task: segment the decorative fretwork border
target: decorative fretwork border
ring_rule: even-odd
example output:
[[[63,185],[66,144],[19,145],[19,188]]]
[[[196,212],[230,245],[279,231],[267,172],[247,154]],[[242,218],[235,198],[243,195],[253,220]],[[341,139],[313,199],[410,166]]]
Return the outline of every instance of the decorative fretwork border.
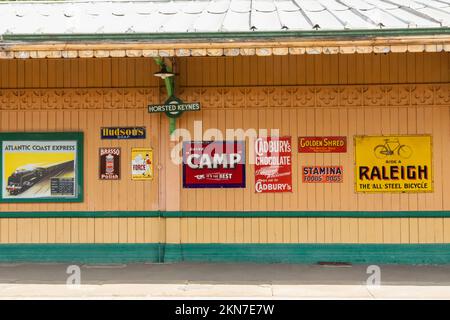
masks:
[[[450,83],[437,83],[435,84],[362,85],[310,86],[276,86],[254,87],[187,87],[178,89],[178,96],[185,101],[198,101],[202,103],[202,109],[257,108],[274,107],[347,107],[370,106],[417,106],[450,105]],[[97,88],[75,89],[71,88],[63,89],[0,89],[0,110],[35,110],[58,109],[135,109],[146,108],[148,104],[163,102],[159,100],[165,96],[163,88]]]
[[[151,103],[159,103],[159,88],[82,88],[78,89],[68,88],[57,89],[6,89],[0,90],[0,110],[30,110],[75,109],[139,109],[145,107]]]

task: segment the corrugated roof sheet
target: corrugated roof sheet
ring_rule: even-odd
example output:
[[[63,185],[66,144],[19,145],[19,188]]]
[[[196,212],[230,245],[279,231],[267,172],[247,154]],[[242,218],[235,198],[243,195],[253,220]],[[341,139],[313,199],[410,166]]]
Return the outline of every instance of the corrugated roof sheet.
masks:
[[[0,2],[0,34],[85,34],[136,33],[237,32],[260,31],[280,31],[284,30],[301,31],[317,29],[325,30],[421,28],[437,28],[450,26],[450,0],[252,0],[155,0],[153,1],[77,1],[55,2]]]

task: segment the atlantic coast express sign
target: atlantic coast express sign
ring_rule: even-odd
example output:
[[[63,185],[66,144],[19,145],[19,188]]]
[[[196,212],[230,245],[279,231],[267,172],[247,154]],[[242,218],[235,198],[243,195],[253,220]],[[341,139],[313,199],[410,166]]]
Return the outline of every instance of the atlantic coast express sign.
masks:
[[[292,150],[291,143],[291,137],[268,137],[264,138],[258,138],[255,142],[255,191],[258,193],[283,192],[292,192],[292,167],[291,154]]]
[[[187,141],[183,143],[183,188],[245,188],[245,145],[244,141]]]
[[[355,136],[355,142],[356,192],[432,192],[432,163],[431,136]]]

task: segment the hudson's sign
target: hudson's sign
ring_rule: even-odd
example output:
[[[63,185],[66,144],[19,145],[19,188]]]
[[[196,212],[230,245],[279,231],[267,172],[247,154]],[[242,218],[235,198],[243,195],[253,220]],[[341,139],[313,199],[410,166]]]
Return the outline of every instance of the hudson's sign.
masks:
[[[146,137],[146,131],[145,127],[102,127],[101,130],[101,139],[145,139]]]
[[[183,188],[245,188],[245,145],[243,141],[219,141],[209,142],[203,141],[195,142],[193,141],[183,142]]]
[[[343,136],[332,136],[316,137],[306,136],[304,137],[299,137],[298,142],[298,152],[303,153],[343,153],[347,152],[347,137]]]

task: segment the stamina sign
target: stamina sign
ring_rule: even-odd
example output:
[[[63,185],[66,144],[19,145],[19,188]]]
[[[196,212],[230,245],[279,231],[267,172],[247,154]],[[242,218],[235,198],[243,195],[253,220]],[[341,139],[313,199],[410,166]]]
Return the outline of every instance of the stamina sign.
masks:
[[[258,138],[255,142],[255,192],[260,193],[287,192],[292,192],[292,162],[291,153],[292,149],[291,142],[291,137],[269,137],[265,138]]]
[[[339,183],[343,182],[343,166],[302,166],[302,183]]]
[[[191,141],[183,142],[183,188],[245,188],[245,141],[201,141],[197,142]]]
[[[179,117],[184,111],[200,111],[200,102],[187,103],[183,103],[179,98],[173,96],[166,100],[165,104],[157,105],[148,105],[148,113],[158,113],[165,112],[168,117],[175,118]]]
[[[356,182],[355,187],[357,192],[432,192],[432,165],[431,136],[355,136],[355,156],[356,170],[355,174]]]

